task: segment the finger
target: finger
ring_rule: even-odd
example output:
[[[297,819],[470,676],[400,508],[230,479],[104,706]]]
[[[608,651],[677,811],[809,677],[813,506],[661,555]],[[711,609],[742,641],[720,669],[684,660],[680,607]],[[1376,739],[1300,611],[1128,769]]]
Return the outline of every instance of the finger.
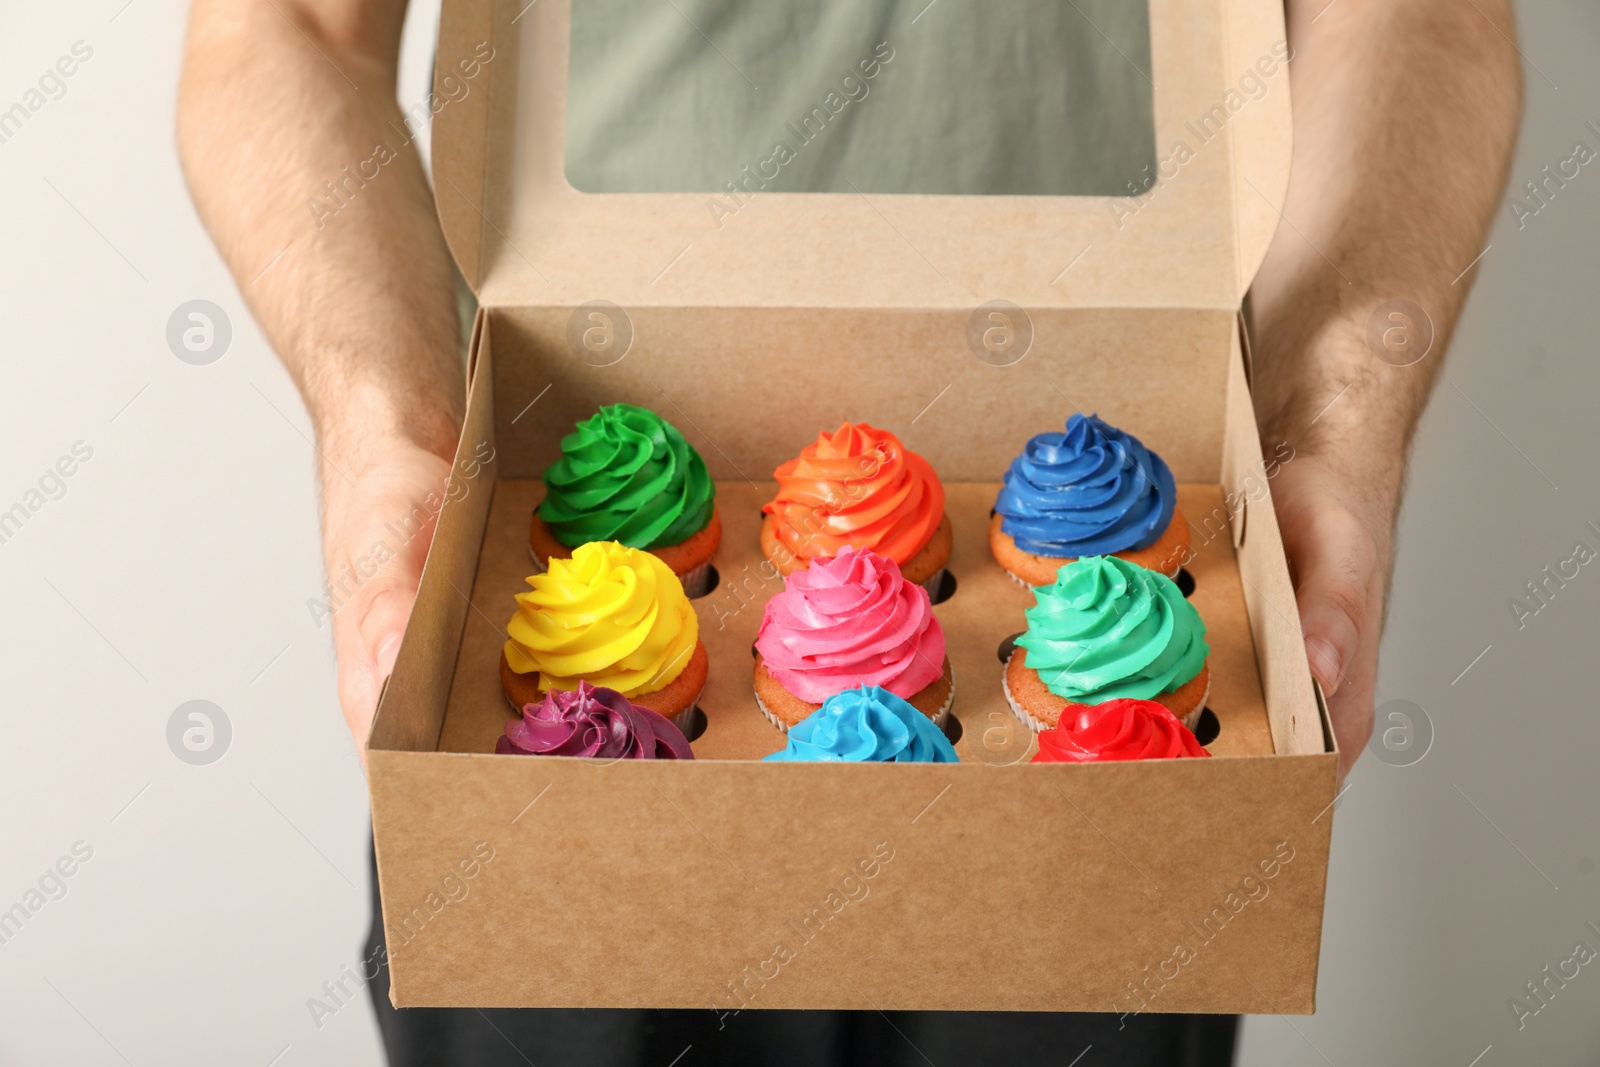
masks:
[[[372,595],[362,606],[355,624],[370,668],[380,683],[392,670],[415,599],[416,589],[415,585],[386,583],[374,590]]]
[[[381,582],[364,590],[360,599],[347,607],[350,614],[336,620],[335,646],[338,663],[339,694],[342,711],[358,745],[365,742],[384,682],[392,670],[415,597],[415,587],[408,583]]]
[[[1297,599],[1308,661],[1313,673],[1329,700],[1344,686],[1360,655],[1362,638],[1370,613],[1369,598],[1377,577],[1376,554],[1370,540],[1350,516],[1327,512],[1303,523],[1293,546]]]
[[[1312,670],[1326,697],[1341,756],[1339,774],[1341,781],[1365,747],[1372,728],[1378,617],[1374,605],[1381,602],[1381,594],[1358,587],[1338,570],[1320,570],[1304,576],[1298,593],[1308,658]]]
[[[1328,698],[1333,698],[1344,683],[1359,651],[1361,622],[1366,614],[1364,592],[1340,578],[1313,573],[1302,577],[1302,583],[1297,595],[1306,650],[1311,670]]]

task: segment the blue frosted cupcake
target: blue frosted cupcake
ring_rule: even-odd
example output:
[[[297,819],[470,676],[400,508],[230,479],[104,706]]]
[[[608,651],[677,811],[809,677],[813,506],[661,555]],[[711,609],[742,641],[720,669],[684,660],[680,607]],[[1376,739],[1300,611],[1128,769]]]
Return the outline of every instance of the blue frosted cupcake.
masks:
[[[1053,583],[1059,568],[1081,557],[1112,555],[1174,578],[1191,553],[1188,524],[1176,507],[1176,482],[1164,461],[1136,438],[1091,415],[1073,414],[1064,431],[1035,435],[1008,469],[991,523],[989,539],[992,555],[1017,581],[1033,587]]]
[[[956,752],[942,731],[926,716],[907,701],[880,687],[866,686],[844,690],[825,701],[820,708],[788,730],[786,748],[765,758],[774,761],[894,762],[959,762]]]

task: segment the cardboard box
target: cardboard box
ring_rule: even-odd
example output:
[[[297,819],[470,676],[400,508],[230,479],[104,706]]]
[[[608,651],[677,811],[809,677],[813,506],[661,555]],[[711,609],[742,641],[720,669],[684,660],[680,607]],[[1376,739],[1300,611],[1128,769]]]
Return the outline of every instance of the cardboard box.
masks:
[[[1239,304],[1277,222],[1290,157],[1287,69],[1261,73],[1282,50],[1283,14],[1275,0],[1151,1],[1157,142],[1164,160],[1182,140],[1193,151],[1145,198],[763,195],[717,230],[702,195],[583,195],[561,175],[568,1],[446,3],[439,69],[492,41],[476,87],[437,116],[434,165],[440,213],[459,265],[483,303],[473,337],[469,406],[450,500],[443,508],[413,618],[369,738],[369,783],[395,1005],[1281,1012],[1313,1011],[1337,757],[1327,717],[1310,677],[1250,401]],[[527,527],[542,471],[572,423],[617,400],[647,405],[676,423],[712,468],[725,528],[718,589],[696,603],[712,663],[695,762],[615,762],[492,755],[508,711],[495,664],[528,564]],[[1189,567],[1212,648],[1215,759],[1090,765],[1028,765],[1033,737],[1005,708],[997,650],[1032,600],[991,561],[982,535],[1000,475],[1030,434],[1058,427],[1072,410],[1096,411],[1159,450],[1174,470],[1199,553]],[[956,672],[959,765],[761,764],[784,740],[754,707],[749,649],[767,595],[755,534],[773,467],[845,417],[893,429],[942,474],[955,527],[955,594],[937,607]],[[996,299],[1027,344],[996,354],[968,342]],[[1258,98],[1236,92],[1248,70],[1268,86]]]

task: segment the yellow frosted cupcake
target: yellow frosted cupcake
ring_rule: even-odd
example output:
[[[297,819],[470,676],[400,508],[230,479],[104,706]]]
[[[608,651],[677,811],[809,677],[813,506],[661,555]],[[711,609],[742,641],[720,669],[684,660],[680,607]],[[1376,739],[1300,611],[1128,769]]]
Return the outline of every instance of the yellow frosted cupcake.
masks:
[[[655,555],[614,542],[591,542],[577,547],[569,559],[549,559],[547,572],[526,578],[531,590],[515,596],[520,608],[510,621],[500,664],[501,682],[508,700],[516,711],[541,700],[548,690],[576,690],[580,681],[618,691],[632,702],[676,721],[693,710],[706,681],[709,658],[699,637],[697,616],[675,573]]]

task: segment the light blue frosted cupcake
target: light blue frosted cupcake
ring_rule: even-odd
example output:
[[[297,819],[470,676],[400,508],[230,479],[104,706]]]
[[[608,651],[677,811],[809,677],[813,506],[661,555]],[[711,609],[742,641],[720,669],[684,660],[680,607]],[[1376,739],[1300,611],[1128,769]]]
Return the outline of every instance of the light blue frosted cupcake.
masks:
[[[825,701],[822,706],[788,731],[786,748],[765,758],[776,761],[896,762],[959,762],[954,748],[939,727],[907,701],[879,686],[865,686],[844,690]]]

